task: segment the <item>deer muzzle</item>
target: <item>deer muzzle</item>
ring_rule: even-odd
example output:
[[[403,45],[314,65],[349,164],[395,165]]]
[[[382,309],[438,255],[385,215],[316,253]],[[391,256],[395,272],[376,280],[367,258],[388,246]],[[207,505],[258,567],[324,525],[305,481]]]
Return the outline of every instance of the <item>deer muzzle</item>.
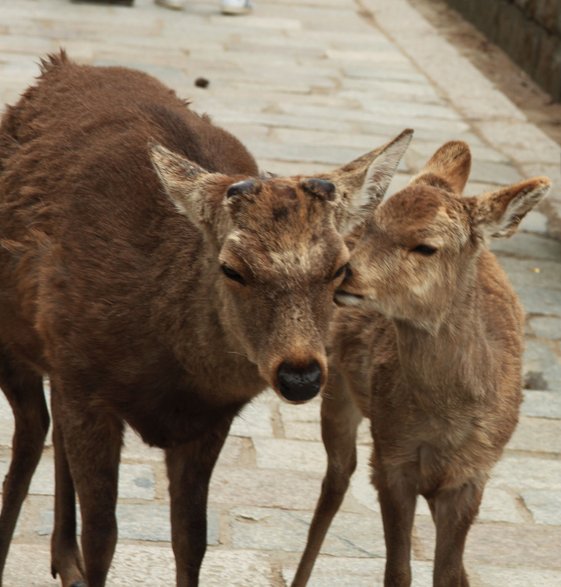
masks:
[[[322,386],[323,374],[322,369],[318,361],[315,360],[305,365],[298,365],[285,362],[281,363],[277,371],[277,388],[282,396],[287,400],[291,402],[298,403],[307,401],[315,397],[320,391]]]

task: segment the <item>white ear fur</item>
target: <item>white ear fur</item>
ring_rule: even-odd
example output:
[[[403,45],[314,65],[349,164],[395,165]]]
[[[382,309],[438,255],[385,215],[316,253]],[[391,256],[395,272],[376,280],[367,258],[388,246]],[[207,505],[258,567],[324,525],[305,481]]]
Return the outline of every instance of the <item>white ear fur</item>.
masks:
[[[216,174],[211,174],[198,165],[160,145],[151,145],[150,150],[150,157],[159,178],[167,194],[179,212],[187,217],[196,225],[200,225],[203,220],[204,214],[203,210],[204,204],[204,187]]]
[[[367,218],[382,200],[396,171],[398,165],[413,136],[413,130],[407,129],[384,146],[369,153],[352,162],[333,174],[331,178],[341,193],[346,195],[339,200],[338,206],[342,208],[340,222],[342,231],[347,233]]]
[[[353,208],[357,210],[373,203],[379,203],[383,198],[395,174],[398,165],[412,139],[413,134],[413,130],[405,130],[384,148],[368,167],[361,189],[355,197],[352,203]]]
[[[552,183],[547,177],[537,177],[484,195],[476,199],[477,204],[473,217],[475,225],[480,229],[485,238],[491,237],[498,238],[511,236],[517,229],[524,216],[548,194]]]

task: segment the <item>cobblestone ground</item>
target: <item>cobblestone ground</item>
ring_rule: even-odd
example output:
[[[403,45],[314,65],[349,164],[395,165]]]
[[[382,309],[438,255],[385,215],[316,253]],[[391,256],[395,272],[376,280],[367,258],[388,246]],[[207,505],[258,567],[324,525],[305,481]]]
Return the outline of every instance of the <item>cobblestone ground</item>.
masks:
[[[319,171],[347,161],[381,143],[408,125],[416,129],[416,136],[393,185],[398,188],[442,142],[454,138],[469,141],[475,157],[469,192],[474,193],[539,173],[559,178],[559,150],[420,16],[406,0],[258,0],[253,16],[234,18],[221,17],[213,0],[189,2],[185,13],[165,11],[148,0],[137,0],[134,9],[69,3],[65,0],[0,0],[0,103],[13,102],[36,75],[38,57],[63,45],[76,61],[100,65],[118,64],[143,69],[165,82],[247,143],[265,169],[283,173]],[[555,231],[555,198],[543,211],[530,214],[518,235],[495,246],[528,311],[525,370],[528,384],[520,424],[488,486],[479,520],[470,533],[466,558],[473,586],[561,586],[561,244],[546,236],[547,221]],[[319,489],[325,462],[319,431],[317,401],[304,406],[285,406],[271,394],[264,394],[245,410],[235,424],[213,478],[210,499],[209,553],[205,559],[202,586],[280,587],[292,577]],[[120,538],[109,584],[169,586],[174,583],[164,465],[160,451],[149,449],[129,433],[123,456],[118,514]],[[311,585],[319,587],[381,585],[384,557],[382,530],[377,501],[368,481],[368,431],[363,427],[359,452],[360,463],[347,497],[327,539]],[[32,484],[11,551],[4,586],[55,586],[49,574],[49,533],[52,525],[53,457],[50,442]],[[430,586],[433,533],[427,509],[423,505],[417,514],[413,546],[415,585]],[[13,420],[4,401],[0,405],[0,475],[7,469]],[[207,89],[196,88],[193,82],[201,76],[211,82]]]

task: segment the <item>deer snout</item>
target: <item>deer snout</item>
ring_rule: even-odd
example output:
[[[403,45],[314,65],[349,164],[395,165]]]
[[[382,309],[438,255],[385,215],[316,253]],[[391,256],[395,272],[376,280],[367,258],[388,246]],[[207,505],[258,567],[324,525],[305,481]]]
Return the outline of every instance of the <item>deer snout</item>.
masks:
[[[287,362],[281,363],[277,371],[277,388],[285,399],[292,402],[302,402],[307,401],[315,397],[319,392],[321,388],[323,379],[323,371],[319,362],[314,360],[305,365],[298,365]]]

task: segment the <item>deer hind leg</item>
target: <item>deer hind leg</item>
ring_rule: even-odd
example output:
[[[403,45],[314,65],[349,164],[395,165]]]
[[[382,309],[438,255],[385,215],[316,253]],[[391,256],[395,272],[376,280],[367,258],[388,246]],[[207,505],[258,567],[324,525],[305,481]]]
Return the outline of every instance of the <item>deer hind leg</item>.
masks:
[[[339,376],[332,375],[322,402],[321,415],[322,437],[328,460],[327,471],[322,484],[321,492],[310,527],[306,546],[291,587],[303,587],[307,584],[320,549],[330,525],[342,502],[349,485],[350,479],[356,467],[356,437],[358,425],[362,419],[362,415],[350,396]]]
[[[434,587],[469,587],[469,582],[463,563],[463,554],[468,532],[477,515],[483,494],[483,486],[476,483],[468,483],[457,489],[440,491],[428,500],[436,527],[436,544],[433,583]]]
[[[82,536],[81,540],[87,587],[104,587],[116,545],[117,537],[116,509],[118,474],[123,428],[121,421],[104,412],[88,409],[84,402],[78,402],[74,396],[71,401],[66,401],[67,395],[61,392],[61,386],[56,384],[57,406],[56,424],[61,427],[64,447],[72,479],[79,498],[82,523]],[[73,550],[72,529],[72,518],[70,513],[71,487],[68,483],[66,464],[63,459],[59,464],[59,473],[63,481],[63,492],[58,494],[59,504],[58,514],[68,516],[64,521],[57,519],[59,526],[55,529],[57,540],[68,539]],[[60,550],[55,552],[68,555],[69,551]],[[79,571],[79,558],[74,560]]]
[[[85,575],[83,562],[76,538],[76,504],[74,483],[71,476],[61,427],[57,420],[59,418],[57,402],[58,400],[56,390],[52,390],[51,400],[53,419],[53,441],[55,457],[55,504],[54,529],[51,541],[51,571],[54,578],[59,574],[64,587],[85,587]]]
[[[383,522],[386,547],[386,562],[384,587],[410,587],[412,578],[410,558],[411,554],[411,537],[417,496],[416,485],[413,474],[409,475],[406,469],[399,472],[394,472],[390,477],[382,468],[375,478],[375,483],[377,487]],[[378,462],[382,462],[377,453]]]
[[[49,416],[44,396],[42,378],[39,374],[10,357],[2,348],[0,354],[0,384],[11,406],[15,420],[15,428],[12,445],[12,458],[8,472],[3,482],[2,507],[0,518],[0,586],[2,583],[2,575],[12,537],[23,502],[27,494],[33,474],[40,459],[49,425]]]
[[[168,473],[171,511],[172,545],[176,563],[176,587],[197,587],[199,583],[199,574],[207,543],[207,503],[210,477],[231,425],[234,416],[225,416],[208,428],[209,432],[198,439],[166,450],[166,461]]]

